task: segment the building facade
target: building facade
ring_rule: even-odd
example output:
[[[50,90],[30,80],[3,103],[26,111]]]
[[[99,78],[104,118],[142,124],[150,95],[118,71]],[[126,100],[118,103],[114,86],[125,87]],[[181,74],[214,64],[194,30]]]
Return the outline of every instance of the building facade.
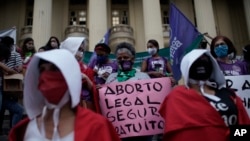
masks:
[[[169,47],[169,3],[173,2],[198,29],[202,33],[207,33],[212,37],[219,35],[224,35],[230,38],[237,48],[238,54],[242,53],[241,49],[244,45],[250,43],[250,0],[0,0],[0,30],[7,29],[16,26],[17,30],[17,38],[19,46],[25,38],[30,37],[34,38],[36,49],[46,44],[50,36],[57,36],[62,42],[66,37],[73,36],[82,36],[86,37],[88,45],[88,50],[93,51],[95,44],[101,40],[106,32],[110,29],[110,34],[109,43],[113,52],[117,43],[124,41],[132,43],[136,48],[137,52],[146,51],[146,42],[150,39],[156,39],[159,43],[160,47]],[[212,39],[207,38],[209,43]]]

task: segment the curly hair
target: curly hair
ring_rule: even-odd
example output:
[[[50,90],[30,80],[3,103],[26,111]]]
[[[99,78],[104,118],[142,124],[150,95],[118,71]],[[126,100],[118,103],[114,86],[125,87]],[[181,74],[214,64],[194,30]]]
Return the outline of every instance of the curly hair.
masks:
[[[118,51],[122,49],[127,49],[129,52],[130,50],[130,52],[134,58],[136,52],[135,49],[132,44],[125,42],[123,42],[119,44],[116,46],[115,54],[117,54]]]

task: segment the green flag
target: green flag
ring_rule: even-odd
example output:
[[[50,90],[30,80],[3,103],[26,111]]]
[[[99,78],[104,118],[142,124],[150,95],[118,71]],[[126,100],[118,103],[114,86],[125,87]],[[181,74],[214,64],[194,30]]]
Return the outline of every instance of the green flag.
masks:
[[[199,34],[195,40],[194,40],[190,46],[185,49],[184,55],[188,53],[194,49],[198,48],[199,47],[201,42],[204,38],[204,37],[201,33],[200,36]]]

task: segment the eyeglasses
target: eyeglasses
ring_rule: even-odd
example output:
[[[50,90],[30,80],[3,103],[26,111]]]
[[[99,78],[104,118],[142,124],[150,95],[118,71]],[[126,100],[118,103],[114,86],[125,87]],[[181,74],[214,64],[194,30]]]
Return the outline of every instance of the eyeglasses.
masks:
[[[222,45],[226,45],[226,43],[218,43],[220,44],[216,44],[215,47],[221,46]]]

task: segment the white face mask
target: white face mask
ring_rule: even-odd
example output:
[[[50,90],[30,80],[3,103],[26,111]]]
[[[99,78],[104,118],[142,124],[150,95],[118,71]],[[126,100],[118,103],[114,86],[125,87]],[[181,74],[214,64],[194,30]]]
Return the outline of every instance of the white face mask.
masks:
[[[77,61],[81,61],[83,57],[84,53],[80,51],[77,51],[75,55],[75,56],[77,60]]]
[[[153,55],[157,53],[157,48],[148,48],[147,50],[150,55]]]

